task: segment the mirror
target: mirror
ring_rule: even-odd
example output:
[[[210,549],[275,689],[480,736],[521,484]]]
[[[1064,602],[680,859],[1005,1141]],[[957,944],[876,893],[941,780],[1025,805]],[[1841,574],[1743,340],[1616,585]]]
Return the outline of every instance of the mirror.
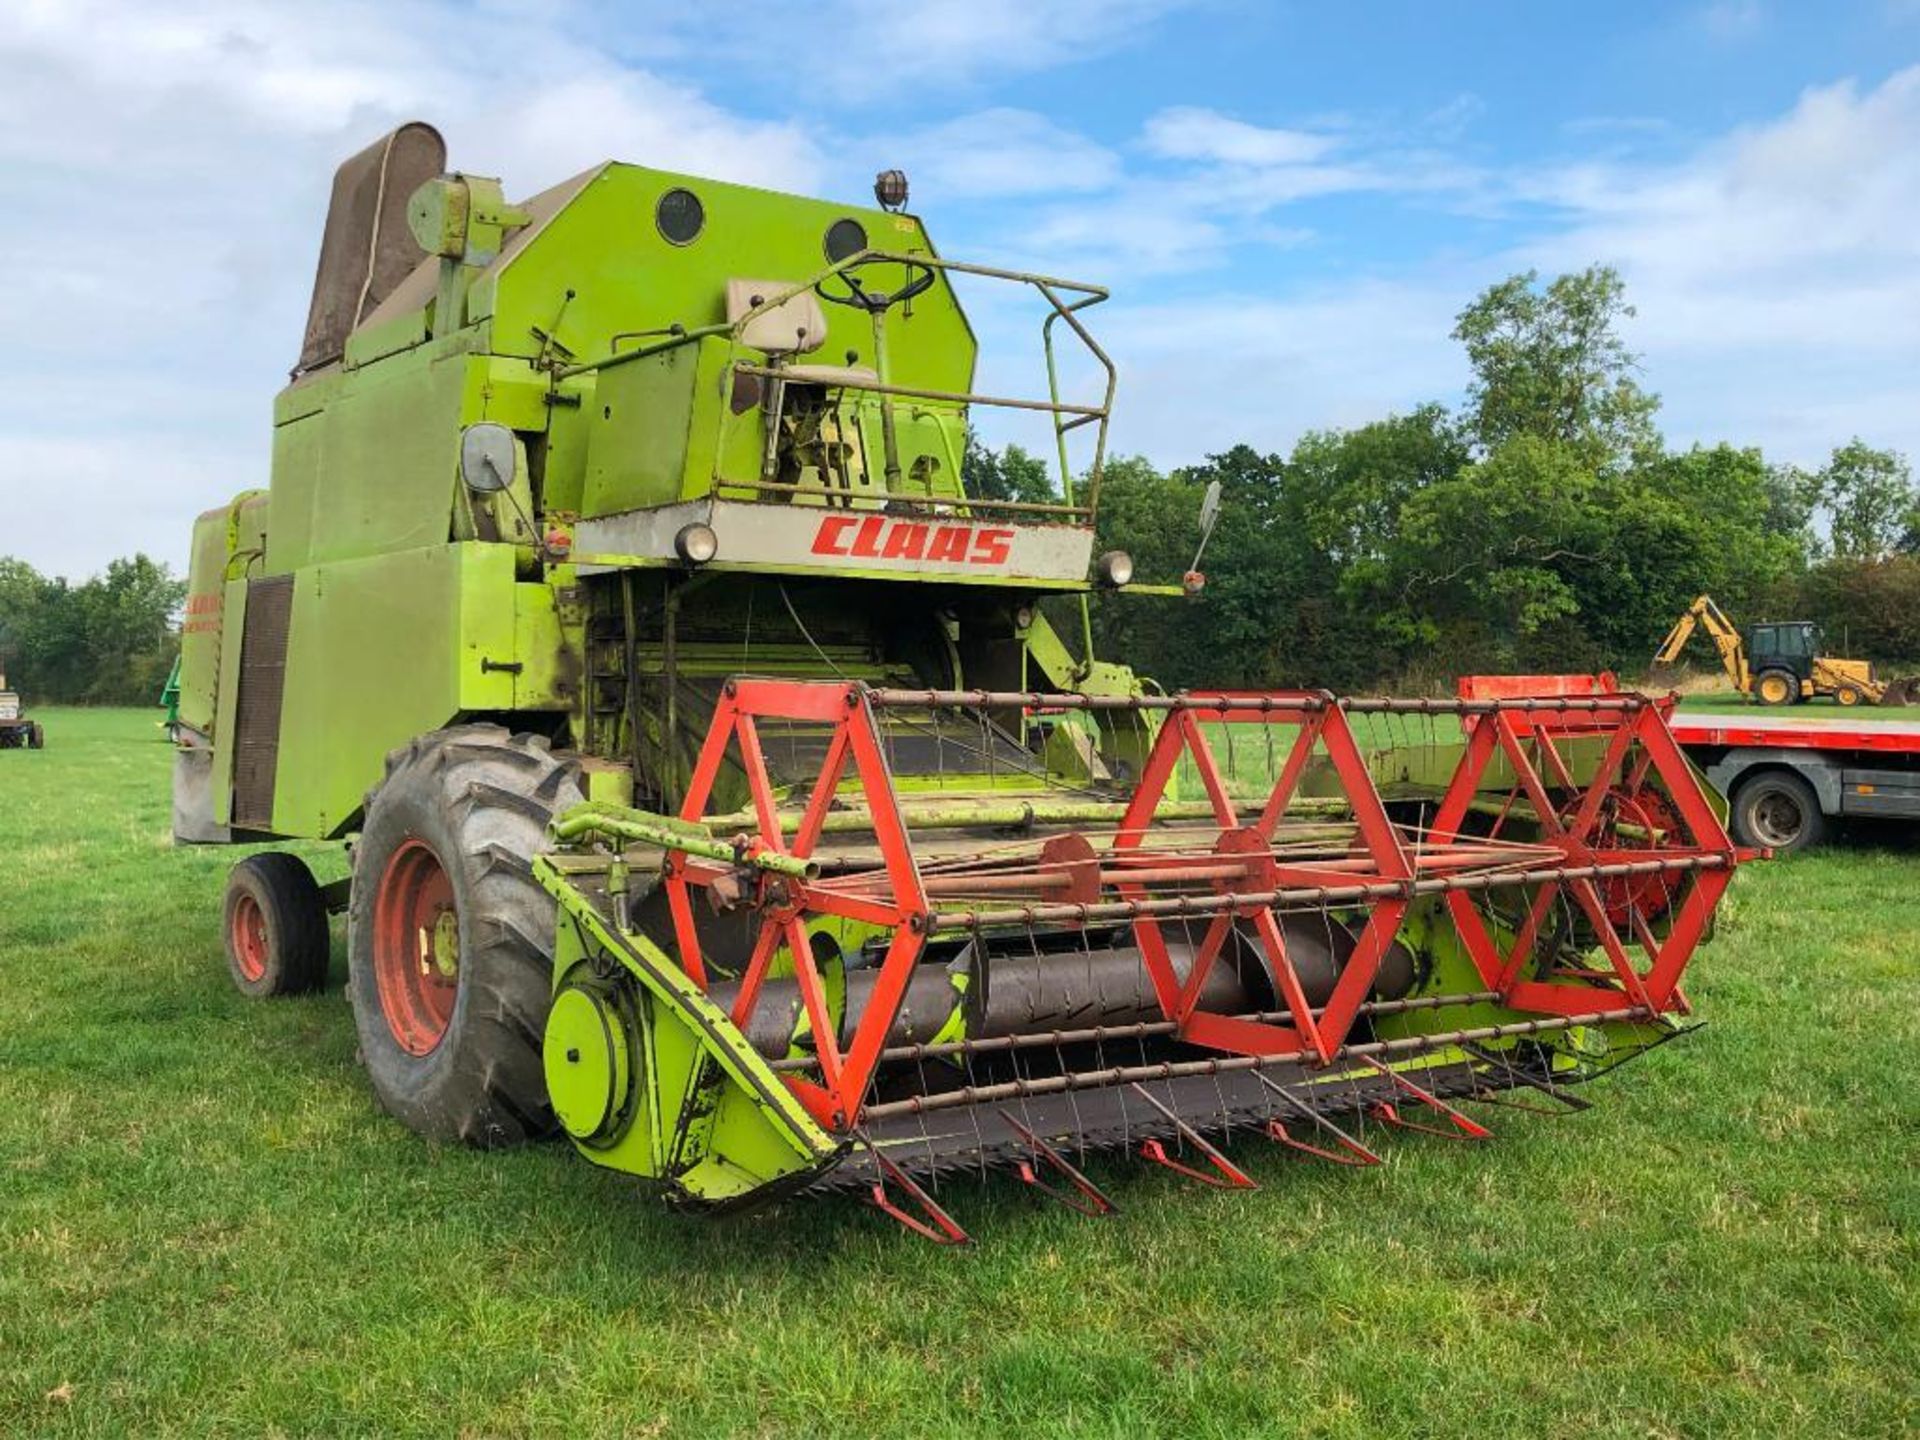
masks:
[[[476,494],[491,494],[507,490],[514,480],[516,465],[516,447],[513,432],[506,426],[493,422],[481,422],[469,426],[463,433],[460,456],[460,474],[465,485]]]
[[[1220,507],[1222,488],[1218,479],[1209,482],[1204,494],[1199,513],[1199,533],[1204,537],[1209,535],[1217,518]]]

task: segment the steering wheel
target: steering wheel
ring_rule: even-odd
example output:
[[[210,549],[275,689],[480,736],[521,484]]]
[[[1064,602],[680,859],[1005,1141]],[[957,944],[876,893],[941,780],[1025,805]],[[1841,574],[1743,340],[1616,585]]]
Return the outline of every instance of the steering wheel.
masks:
[[[875,314],[881,313],[895,305],[911,300],[931,288],[937,277],[933,267],[910,260],[875,256],[816,282],[813,290],[825,301]],[[906,282],[898,291],[888,292],[869,289],[862,285],[856,272],[872,264],[898,264],[906,271]],[[828,285],[836,278],[846,286],[844,292],[839,293],[829,290]]]

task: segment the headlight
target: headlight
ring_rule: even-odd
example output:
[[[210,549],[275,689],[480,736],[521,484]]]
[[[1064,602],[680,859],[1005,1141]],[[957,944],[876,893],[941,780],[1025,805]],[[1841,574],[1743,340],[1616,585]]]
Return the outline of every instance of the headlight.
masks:
[[[1121,588],[1130,583],[1134,574],[1134,566],[1130,554],[1120,550],[1112,550],[1099,555],[1095,568],[1096,580],[1100,585],[1110,588]]]
[[[682,527],[676,534],[674,544],[676,552],[681,560],[690,565],[702,565],[712,560],[717,552],[718,542],[716,533],[706,524],[695,522]]]

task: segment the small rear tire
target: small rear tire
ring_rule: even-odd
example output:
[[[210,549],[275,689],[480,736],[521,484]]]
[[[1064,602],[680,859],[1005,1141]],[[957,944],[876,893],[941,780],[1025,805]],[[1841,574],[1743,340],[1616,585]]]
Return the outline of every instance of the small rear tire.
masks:
[[[1754,695],[1764,705],[1775,707],[1790,705],[1799,698],[1799,683],[1788,671],[1776,670],[1763,671],[1754,682]]]
[[[1817,845],[1825,836],[1826,820],[1813,787],[1798,775],[1784,771],[1770,771],[1744,779],[1735,789],[1731,803],[1731,819],[1734,838],[1743,844],[1768,848],[1781,855]]]
[[[243,859],[229,874],[224,905],[227,964],[235,985],[244,995],[259,998],[306,993],[323,988],[328,974],[330,942],[325,901],[308,867],[296,857],[282,852],[266,852]]]

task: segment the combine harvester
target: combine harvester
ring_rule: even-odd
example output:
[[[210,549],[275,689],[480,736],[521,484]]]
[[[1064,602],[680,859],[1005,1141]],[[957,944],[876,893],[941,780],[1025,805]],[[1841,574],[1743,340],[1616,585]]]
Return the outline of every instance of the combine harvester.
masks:
[[[190,841],[348,838],[352,880],[324,889],[288,854],[258,853],[236,866],[225,906],[230,969],[250,995],[310,990],[326,978],[328,908],[349,911],[349,997],[379,1100],[423,1136],[494,1146],[565,1129],[582,1155],[712,1210],[846,1186],[932,1239],[964,1238],[934,1192],[946,1177],[1000,1166],[1081,1211],[1112,1208],[1080,1166],[1093,1149],[1121,1147],[1213,1185],[1251,1185],[1223,1143],[1243,1131],[1346,1164],[1374,1162],[1356,1118],[1483,1138],[1451,1102],[1521,1090],[1523,1107],[1582,1108],[1568,1088],[1685,1030],[1681,975],[1739,858],[1655,708],[1636,695],[1446,701],[1344,700],[1319,692],[1167,694],[1093,651],[1085,605],[1096,587],[1176,596],[1202,582],[1146,586],[1093,539],[1114,370],[1085,323],[1099,288],[939,258],[890,171],[866,210],[608,163],[516,206],[488,179],[446,173],[439,135],[412,124],[347,163],[337,177],[305,347],[277,407],[272,491],[244,495],[197,526],[180,690],[176,830]],[[968,496],[961,481],[970,410],[983,405],[1035,412],[1058,439],[1060,499],[1039,505]],[[993,285],[1028,294],[1040,316],[1045,391],[1027,398],[974,394],[976,346],[955,290]]]

